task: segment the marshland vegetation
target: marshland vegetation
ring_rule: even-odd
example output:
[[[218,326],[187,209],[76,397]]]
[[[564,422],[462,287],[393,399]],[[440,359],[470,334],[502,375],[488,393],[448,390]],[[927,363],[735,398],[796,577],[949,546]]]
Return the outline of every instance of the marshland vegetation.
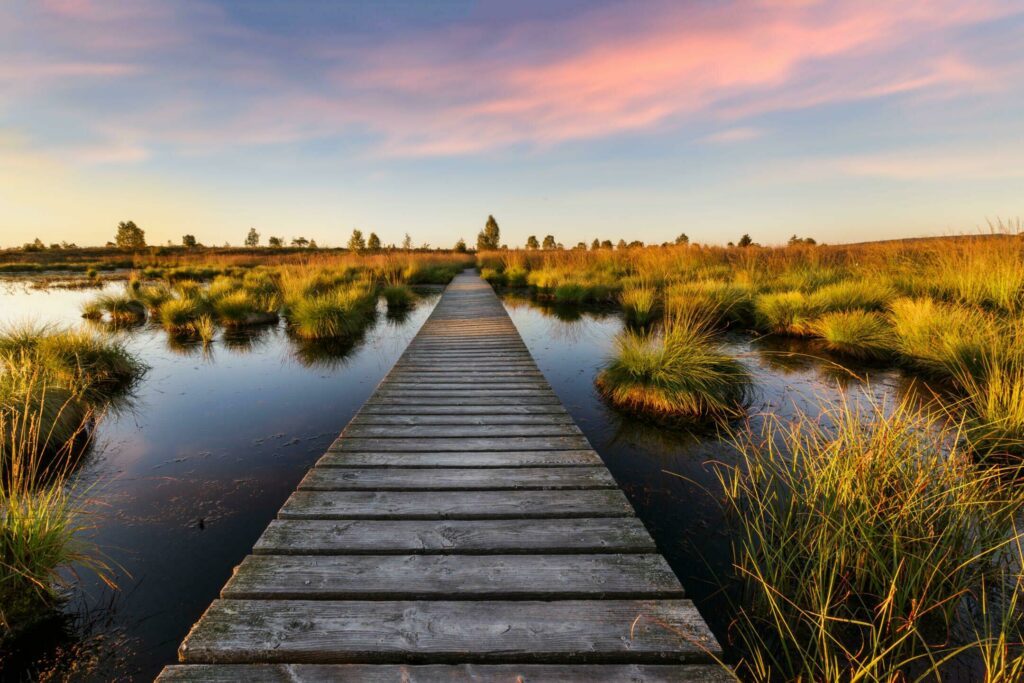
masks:
[[[799,244],[781,248],[715,248],[685,245],[655,248],[494,252],[477,255],[482,275],[508,287],[507,271],[525,272],[526,290],[534,300],[564,306],[596,301],[618,311],[623,324],[594,380],[599,393],[612,408],[675,428],[712,421],[730,455],[713,466],[718,481],[705,486],[712,500],[720,502],[731,545],[731,569],[718,575],[732,615],[723,632],[744,680],[1015,680],[1024,670],[1020,593],[1024,588],[1019,526],[1024,500],[1021,476],[1024,430],[1024,236],[1000,235],[829,247]],[[730,348],[767,339],[796,340],[802,353],[828,359],[842,378],[843,366],[897,368],[925,390],[876,401],[864,386],[855,401],[840,388],[819,397],[815,409],[743,415],[758,385]],[[652,323],[637,312],[659,310]]]

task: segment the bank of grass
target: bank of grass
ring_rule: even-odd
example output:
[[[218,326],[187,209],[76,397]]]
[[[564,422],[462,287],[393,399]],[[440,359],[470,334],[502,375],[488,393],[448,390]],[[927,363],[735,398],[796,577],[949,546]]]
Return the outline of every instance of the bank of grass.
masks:
[[[107,567],[82,535],[86,528],[88,494],[70,481],[72,453],[88,435],[83,434],[88,418],[83,412],[83,401],[62,387],[54,385],[46,373],[25,365],[14,373],[0,373],[0,459],[3,483],[0,487],[0,643],[25,631],[38,622],[53,616],[61,600],[67,576],[61,571],[73,564],[94,570],[106,581]]]
[[[678,315],[666,320],[661,332],[654,334],[626,330],[616,338],[613,354],[595,381],[599,392],[613,407],[642,417],[669,424],[735,417],[740,414],[750,395],[751,383],[750,375],[740,362],[722,351],[709,320],[695,315]]]
[[[1018,467],[978,467],[957,426],[944,426],[908,403],[889,406],[840,401],[822,416],[798,415],[791,423],[769,416],[762,432],[744,432],[734,438],[739,462],[719,468],[720,485],[733,529],[733,561],[743,589],[729,633],[741,657],[738,669],[747,680],[940,680],[943,664],[955,656],[980,659],[997,674],[1020,668],[1020,635],[1013,627],[1020,615],[1004,613],[1016,607],[1016,599],[987,599],[985,591],[1001,585],[1007,574],[1006,557],[1018,538],[1014,523],[1024,505],[1024,489],[1006,483],[1020,477]],[[1003,624],[1000,631],[963,622],[980,598],[991,622]],[[1021,569],[1017,564],[1010,590],[1014,596]]]
[[[1019,374],[1003,360],[994,361],[993,350],[1007,329],[1024,318],[1024,235],[1016,224],[994,226],[993,234],[851,245],[726,248],[693,245],[634,248],[481,252],[477,256],[478,269],[491,283],[507,285],[513,271],[528,284],[531,295],[541,302],[555,301],[563,310],[598,301],[619,303],[629,324],[640,328],[661,307],[671,316],[681,313],[705,317],[719,328],[812,339],[841,358],[892,362],[960,394],[962,411],[979,430],[988,423],[992,432],[1018,433]],[[630,344],[640,349],[639,339]]]
[[[349,253],[342,255],[309,255],[304,259],[275,259],[269,251],[267,259],[212,263],[193,262],[134,270],[122,294],[105,293],[84,305],[83,316],[112,323],[124,322],[128,311],[133,322],[149,319],[160,324],[171,335],[212,340],[216,326],[228,329],[274,324],[283,316],[296,336],[307,339],[324,339],[334,335],[351,337],[372,319],[365,301],[381,292],[392,310],[411,306],[414,300],[410,285],[447,283],[471,261],[463,254],[378,253],[364,256]]]
[[[27,368],[41,373],[55,385],[94,401],[102,401],[128,389],[146,370],[145,365],[129,352],[123,343],[116,338],[83,329],[72,329],[50,325],[24,323],[0,329],[0,376],[11,378]]]

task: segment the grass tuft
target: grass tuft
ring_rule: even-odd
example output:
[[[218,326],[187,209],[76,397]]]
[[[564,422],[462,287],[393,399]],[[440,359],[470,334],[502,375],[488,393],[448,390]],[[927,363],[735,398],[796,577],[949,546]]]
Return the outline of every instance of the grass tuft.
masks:
[[[875,360],[884,358],[890,355],[893,349],[894,339],[888,320],[879,313],[860,310],[829,312],[809,324],[810,333],[822,339],[824,347],[831,351],[862,360]]]
[[[751,382],[750,375],[740,362],[720,351],[710,324],[706,319],[689,316],[679,316],[666,322],[662,335],[643,334],[627,331],[616,339],[615,354],[595,380],[599,393],[615,407],[656,421],[667,422],[738,416],[749,397]]]

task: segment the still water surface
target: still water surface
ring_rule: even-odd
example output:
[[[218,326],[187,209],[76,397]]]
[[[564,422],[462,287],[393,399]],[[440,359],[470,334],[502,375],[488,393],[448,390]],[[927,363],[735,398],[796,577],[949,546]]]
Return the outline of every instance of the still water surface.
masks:
[[[86,571],[65,610],[66,617],[29,638],[14,652],[4,653],[4,677],[31,678],[50,668],[80,667],[74,678],[149,680],[176,656],[176,647],[308,469],[360,407],[415,334],[438,298],[427,293],[408,317],[392,321],[382,312],[363,340],[349,349],[298,348],[279,325],[252,334],[218,339],[209,349],[171,343],[161,329],[146,326],[124,333],[128,344],[150,367],[129,407],[102,422],[95,446],[79,475],[96,501],[93,538],[116,568],[117,591],[112,591]],[[657,428],[623,417],[603,405],[592,383],[623,323],[609,311],[560,311],[506,296],[504,304],[544,374],[613,473],[716,634],[723,638],[729,617],[728,602],[717,587],[729,568],[729,541],[713,493],[716,487],[712,462],[730,460],[729,450],[715,434],[690,435]],[[909,381],[897,371],[857,368],[867,384],[799,345],[779,346],[738,336],[727,339],[728,348],[754,372],[757,398],[750,411],[755,427],[765,413],[787,414],[798,408],[815,412],[822,399],[835,398],[840,388],[865,387],[874,397],[892,397],[905,391]],[[81,303],[97,294],[91,291],[37,290],[10,281],[0,285],[0,325],[26,320],[76,325]]]

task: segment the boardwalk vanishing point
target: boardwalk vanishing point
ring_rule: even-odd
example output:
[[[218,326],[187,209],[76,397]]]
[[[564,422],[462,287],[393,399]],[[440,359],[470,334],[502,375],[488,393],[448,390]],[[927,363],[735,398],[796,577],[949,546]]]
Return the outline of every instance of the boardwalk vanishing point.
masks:
[[[401,682],[444,681],[724,681],[732,678],[713,662],[721,649],[611,475],[545,380],[492,288],[473,273],[456,276],[407,350],[330,449],[307,474],[178,650],[181,663],[164,669],[158,681],[306,681]]]

